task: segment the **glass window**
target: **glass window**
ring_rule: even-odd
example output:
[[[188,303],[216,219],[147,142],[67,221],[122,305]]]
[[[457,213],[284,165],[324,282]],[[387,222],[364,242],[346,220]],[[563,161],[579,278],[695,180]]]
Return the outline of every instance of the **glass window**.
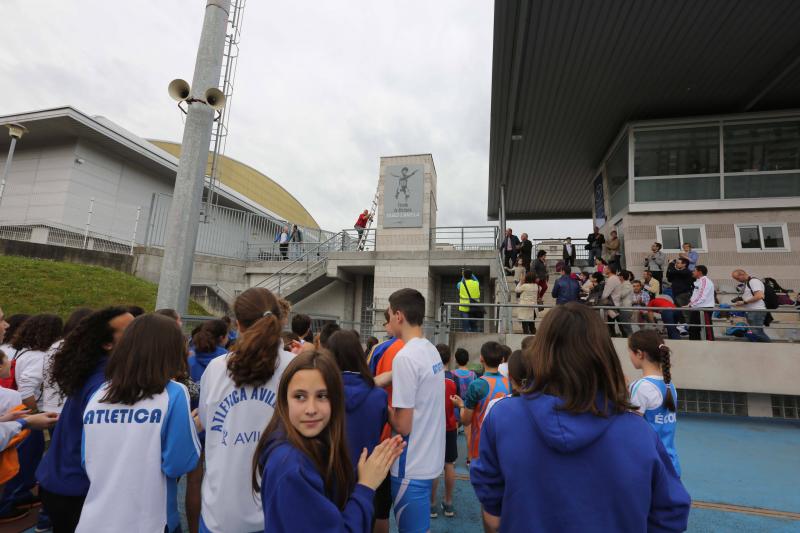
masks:
[[[676,227],[674,228],[661,228],[661,236],[663,248],[669,250],[675,250],[680,249],[682,244],[680,234],[680,229]]]
[[[628,147],[627,138],[624,138],[619,144],[617,148],[608,160],[606,164],[606,172],[610,196],[609,201],[610,212],[611,216],[615,215],[628,206],[629,201],[628,186]]]
[[[784,248],[784,239],[782,226],[762,226],[763,245],[765,249],[772,248]]]
[[[760,249],[761,247],[758,226],[739,226],[740,244],[742,249]]]
[[[687,242],[691,244],[693,249],[698,250],[704,250],[703,227],[698,225],[692,226],[659,226],[658,231],[664,251],[678,251],[682,250],[682,245]]]
[[[737,230],[739,241],[739,246],[741,250],[768,250],[783,251],[787,250],[787,239],[783,225],[768,224],[766,225],[738,225]]]
[[[792,121],[768,124],[737,124],[724,126],[724,146],[725,172],[745,172],[787,170],[800,169],[800,121]]]
[[[711,177],[692,178],[657,179],[653,180],[635,180],[634,188],[635,202],[669,201],[720,199],[720,178],[716,176]]]
[[[725,175],[725,199],[792,197],[800,196],[800,173],[793,173],[789,174],[775,174]]]
[[[682,237],[681,241],[681,245],[686,242],[690,243],[693,249],[699,249],[703,248],[702,244],[701,231],[699,227],[688,227],[686,228],[681,228]]]
[[[635,156],[634,161],[634,176],[660,176],[717,173],[720,171],[719,164],[719,127],[714,125],[705,127],[642,131],[634,131]]]

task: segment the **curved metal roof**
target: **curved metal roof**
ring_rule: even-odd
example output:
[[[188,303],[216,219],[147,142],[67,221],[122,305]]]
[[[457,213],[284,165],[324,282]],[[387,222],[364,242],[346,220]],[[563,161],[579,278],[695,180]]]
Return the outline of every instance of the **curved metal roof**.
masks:
[[[614,138],[626,123],[637,120],[800,108],[800,2],[791,0],[504,0],[495,2],[491,116],[488,216],[494,220],[499,215],[500,185],[505,184],[506,214],[509,219],[591,218],[591,179]]]
[[[264,174],[247,165],[227,156],[222,156],[219,165],[219,178],[220,182],[255,202],[289,222],[310,228],[319,229],[318,225],[312,216],[298,200],[276,182]],[[179,158],[181,145],[173,142],[156,140],[149,140],[149,142]],[[207,173],[210,174],[212,154],[209,154]]]

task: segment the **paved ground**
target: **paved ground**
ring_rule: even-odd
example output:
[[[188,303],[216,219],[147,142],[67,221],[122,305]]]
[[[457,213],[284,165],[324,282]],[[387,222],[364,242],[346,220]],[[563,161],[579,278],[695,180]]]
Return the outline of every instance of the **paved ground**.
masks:
[[[791,532],[800,531],[800,492],[796,489],[800,474],[800,422],[724,417],[682,415],[676,439],[684,476],[683,480],[695,502],[689,521],[689,532],[750,531]],[[465,443],[462,435],[459,442],[459,456],[454,500],[457,516],[453,518],[440,517],[432,521],[432,533],[482,533],[479,506],[468,480],[468,472],[464,465]],[[32,520],[0,527],[0,533],[31,531]]]

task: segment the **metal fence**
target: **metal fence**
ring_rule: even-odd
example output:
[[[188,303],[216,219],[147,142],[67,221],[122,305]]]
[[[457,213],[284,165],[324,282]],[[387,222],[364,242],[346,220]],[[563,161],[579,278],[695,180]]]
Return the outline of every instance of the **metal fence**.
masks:
[[[701,340],[707,340],[709,333],[713,333],[713,340],[730,341],[753,339],[752,330],[757,329],[747,324],[746,313],[771,313],[774,318],[773,324],[763,329],[772,342],[800,342],[800,309],[789,305],[773,309],[758,311],[737,309],[728,307],[701,308],[667,308],[592,306],[598,312],[610,329],[619,328],[621,334],[639,329],[657,328],[668,338],[680,338],[686,336],[683,329],[695,328]],[[534,328],[540,323],[546,310],[554,308],[558,304],[524,305],[513,303],[477,303],[470,306],[484,308],[486,312],[484,318],[470,318],[462,316],[458,309],[461,304],[454,302],[442,303],[441,321],[445,324],[463,323],[469,321],[478,326],[479,331],[502,333],[504,314],[501,309],[509,309],[511,326],[505,333],[513,333],[515,325],[522,327],[522,323],[513,311],[517,309],[535,309]],[[690,323],[688,313],[696,312],[697,323]],[[617,318],[612,318],[612,314],[617,314]]]
[[[461,251],[474,250],[496,250],[498,246],[498,232],[499,230],[497,226],[465,226],[463,227],[441,227],[431,228],[431,247],[435,250],[457,250]]]
[[[196,250],[200,254],[240,259],[263,260],[279,260],[282,254],[279,246],[276,240],[286,226],[291,236],[293,225],[285,221],[267,216],[217,205],[212,205],[207,211],[201,212]],[[168,215],[172,197],[165,194],[153,194],[144,245],[148,246],[161,247],[165,245]],[[295,256],[300,255],[309,247],[329,239],[335,233],[313,228],[298,226],[299,236],[288,247]]]
[[[547,239],[536,239],[532,240],[533,246],[532,258],[536,258],[538,251],[542,250],[547,251],[549,262],[561,260],[563,256],[562,253],[565,240],[556,238],[551,238]],[[576,261],[588,261],[589,257],[589,251],[584,247],[589,244],[587,239],[572,239],[571,244],[575,247]]]

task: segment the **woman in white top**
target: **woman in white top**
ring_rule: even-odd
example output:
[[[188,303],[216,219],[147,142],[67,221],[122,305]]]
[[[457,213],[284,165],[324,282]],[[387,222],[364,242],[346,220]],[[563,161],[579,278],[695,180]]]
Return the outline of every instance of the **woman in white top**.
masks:
[[[11,345],[11,341],[16,333],[16,332],[31,315],[25,314],[17,314],[7,317],[3,316],[2,310],[0,310],[0,316],[4,317],[0,321],[0,329],[2,323],[7,324],[0,339],[1,343],[0,348],[11,361],[16,353]],[[0,386],[7,388],[12,388],[12,379],[9,373],[8,377],[0,379]]]
[[[536,275],[532,272],[528,272],[521,283],[516,286],[515,291],[519,296],[519,304],[528,307],[520,307],[515,309],[517,318],[521,321],[523,329],[523,333],[528,335],[535,334],[535,321],[536,315],[534,306],[537,302],[539,287],[536,283]]]
[[[63,329],[61,337],[52,344],[45,354],[43,361],[43,388],[40,409],[47,412],[61,413],[66,398],[62,396],[56,384],[51,382],[51,367],[55,353],[59,351],[64,339],[77,325],[82,319],[92,313],[92,309],[84,307],[74,310],[68,319]]]
[[[167,494],[168,478],[177,478],[194,469],[200,457],[200,446],[190,411],[188,391],[185,386],[172,380],[175,376],[186,375],[187,342],[176,322],[170,318],[152,313],[139,316],[129,325],[109,358],[106,368],[107,381],[92,395],[83,413],[83,435],[81,456],[90,484],[76,533],[118,532],[163,533],[167,524]]]
[[[239,295],[234,304],[234,311],[240,335],[231,353],[218,357],[210,362],[201,379],[198,415],[205,432],[205,471],[202,488],[201,532],[247,533],[265,530],[261,501],[253,496],[248,484],[242,482],[252,475],[253,457],[263,429],[272,417],[281,375],[293,357],[291,353],[284,351],[281,339],[282,325],[282,312],[277,298],[268,290],[261,288],[251,288]]]

